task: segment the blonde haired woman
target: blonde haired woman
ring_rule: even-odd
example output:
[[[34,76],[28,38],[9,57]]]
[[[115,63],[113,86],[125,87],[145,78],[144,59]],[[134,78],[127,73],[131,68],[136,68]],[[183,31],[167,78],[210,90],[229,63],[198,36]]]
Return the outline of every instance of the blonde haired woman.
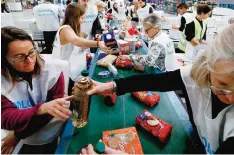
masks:
[[[95,94],[104,94],[111,93],[116,91],[117,95],[122,95],[129,92],[152,90],[157,91],[170,91],[182,89],[186,97],[186,102],[190,119],[193,125],[195,132],[197,132],[199,136],[200,144],[197,140],[197,146],[201,146],[207,153],[212,154],[216,153],[221,154],[234,153],[233,143],[234,145],[234,46],[233,42],[234,38],[234,25],[230,25],[208,46],[210,46],[197,60],[192,66],[187,66],[179,70],[158,75],[138,75],[120,79],[117,79],[109,83],[102,83],[96,82],[96,87],[87,93],[90,95]]]

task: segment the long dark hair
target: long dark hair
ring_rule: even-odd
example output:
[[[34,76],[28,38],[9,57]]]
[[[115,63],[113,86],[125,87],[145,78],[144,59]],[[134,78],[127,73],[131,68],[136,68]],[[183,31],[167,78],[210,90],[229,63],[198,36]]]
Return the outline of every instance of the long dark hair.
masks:
[[[80,25],[81,25],[80,21],[80,17],[85,14],[85,8],[79,4],[77,3],[72,3],[68,5],[65,11],[65,17],[63,21],[62,25],[67,25],[71,26],[71,27],[78,36],[80,36]]]
[[[12,66],[8,62],[6,57],[8,53],[8,47],[11,42],[19,40],[24,41],[31,41],[34,46],[35,46],[33,41],[30,35],[25,32],[24,30],[16,28],[16,27],[9,26],[7,27],[3,27],[1,31],[1,45],[2,43],[1,50],[1,73],[12,85],[11,90],[10,88],[9,93],[13,88],[15,84],[16,81],[22,81],[22,78],[16,75],[13,71],[14,70]],[[39,75],[42,70],[43,64],[44,64],[44,60],[40,57],[39,52],[36,55],[36,63],[34,69],[33,75]]]

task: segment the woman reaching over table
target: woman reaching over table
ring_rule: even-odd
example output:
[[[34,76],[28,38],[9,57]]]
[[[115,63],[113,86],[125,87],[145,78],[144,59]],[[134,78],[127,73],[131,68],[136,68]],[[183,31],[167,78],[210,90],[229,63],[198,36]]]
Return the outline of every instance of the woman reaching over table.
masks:
[[[71,90],[74,84],[74,82],[78,77],[83,69],[86,69],[86,57],[83,49],[85,48],[94,47],[99,47],[105,51],[109,50],[108,49],[105,44],[104,41],[98,41],[100,40],[95,41],[89,40],[82,38],[82,34],[80,29],[83,22],[85,18],[85,10],[80,4],[76,3],[73,3],[68,5],[65,11],[65,17],[62,25],[58,31],[56,36],[55,39],[52,57],[57,59],[69,61],[70,65],[70,78],[68,94],[71,94]]]

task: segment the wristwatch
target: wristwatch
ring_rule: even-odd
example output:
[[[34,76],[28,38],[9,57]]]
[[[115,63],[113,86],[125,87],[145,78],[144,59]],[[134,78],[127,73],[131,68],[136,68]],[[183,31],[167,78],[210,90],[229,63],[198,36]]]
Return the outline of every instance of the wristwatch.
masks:
[[[114,94],[117,90],[117,86],[115,81],[112,81],[113,87],[113,92]]]

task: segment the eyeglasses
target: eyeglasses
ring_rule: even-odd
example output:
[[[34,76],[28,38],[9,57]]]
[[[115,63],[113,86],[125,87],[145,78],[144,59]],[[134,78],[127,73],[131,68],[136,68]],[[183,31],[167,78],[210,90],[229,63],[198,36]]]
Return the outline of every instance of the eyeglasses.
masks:
[[[22,54],[18,55],[13,58],[7,57],[6,55],[6,58],[15,63],[24,62],[29,56],[31,58],[35,56],[37,52],[38,52],[36,48],[34,46],[34,48],[30,50],[28,55]]]
[[[210,81],[210,74],[208,74],[209,82],[208,80],[208,85],[215,95],[228,95],[234,93],[234,90],[228,89],[223,89],[213,86]]]
[[[145,30],[146,33],[148,33],[148,31],[153,28],[155,27],[151,27],[151,28]]]

